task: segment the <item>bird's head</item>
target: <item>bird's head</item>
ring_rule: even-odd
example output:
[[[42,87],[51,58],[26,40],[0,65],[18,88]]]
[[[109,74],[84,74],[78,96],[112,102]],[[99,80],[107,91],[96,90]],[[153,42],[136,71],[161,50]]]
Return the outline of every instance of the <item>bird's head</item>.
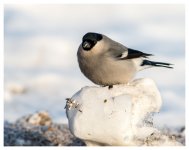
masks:
[[[102,40],[103,36],[101,34],[97,33],[88,32],[90,33],[86,33],[83,37],[82,42],[82,46],[83,50],[88,51],[89,51],[96,45],[98,41]]]

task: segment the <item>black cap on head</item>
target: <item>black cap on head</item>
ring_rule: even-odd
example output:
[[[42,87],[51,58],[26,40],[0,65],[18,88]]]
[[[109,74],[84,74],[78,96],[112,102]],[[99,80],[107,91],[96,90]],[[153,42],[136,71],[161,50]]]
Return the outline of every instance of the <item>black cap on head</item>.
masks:
[[[95,44],[103,38],[103,36],[101,34],[89,32],[90,33],[86,33],[83,37],[82,42],[82,46],[84,50],[88,51],[93,48]]]

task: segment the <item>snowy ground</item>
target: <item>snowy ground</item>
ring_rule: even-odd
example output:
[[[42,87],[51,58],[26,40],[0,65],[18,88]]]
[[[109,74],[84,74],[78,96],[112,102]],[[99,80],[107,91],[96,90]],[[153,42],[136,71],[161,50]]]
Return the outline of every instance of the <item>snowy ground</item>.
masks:
[[[48,113],[47,113],[43,111],[40,112],[24,116],[20,118],[15,122],[13,123],[5,122],[4,125],[4,146],[85,146],[85,145],[84,141],[73,136],[68,128],[68,126],[64,124],[60,123],[54,123],[51,117]],[[149,136],[145,139],[144,140],[140,139],[138,144],[141,146],[156,146],[175,145],[179,146],[181,145],[185,145],[185,130],[186,129],[182,128],[174,131],[168,130],[163,130],[159,133],[154,133]]]
[[[129,47],[154,54],[152,58],[154,60],[169,62],[174,64],[174,69],[155,68],[142,71],[136,77],[149,77],[155,80],[162,95],[163,101],[163,106],[160,113],[156,117],[155,121],[158,126],[177,127],[184,126],[185,122],[185,46],[184,5],[34,5],[30,6],[22,5],[6,5],[5,8],[5,98],[5,120],[13,121],[22,116],[40,110],[47,110],[56,122],[62,122],[67,123],[64,107],[65,105],[65,98],[70,97],[82,87],[88,85],[95,85],[84,77],[80,71],[77,62],[76,53],[82,37],[86,32],[91,31],[97,32],[105,34]]]

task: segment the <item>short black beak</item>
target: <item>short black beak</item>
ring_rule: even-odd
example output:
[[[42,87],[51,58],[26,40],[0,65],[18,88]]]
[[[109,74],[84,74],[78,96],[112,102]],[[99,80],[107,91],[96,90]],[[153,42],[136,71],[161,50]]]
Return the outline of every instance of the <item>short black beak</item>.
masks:
[[[90,50],[92,45],[91,44],[89,41],[84,41],[82,44],[83,49],[86,50]]]
[[[89,42],[85,41],[84,43],[83,41],[83,47],[86,48],[90,48],[91,44]]]

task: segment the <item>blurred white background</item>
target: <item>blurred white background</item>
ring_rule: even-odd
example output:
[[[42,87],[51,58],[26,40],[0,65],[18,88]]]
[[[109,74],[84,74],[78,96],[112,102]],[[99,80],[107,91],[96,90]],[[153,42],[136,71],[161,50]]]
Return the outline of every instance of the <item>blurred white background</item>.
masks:
[[[88,32],[95,32],[102,33],[119,42],[131,48],[154,54],[151,60],[167,62],[174,64],[174,69],[156,68],[147,69],[139,73],[135,78],[144,77],[148,77],[154,79],[161,93],[163,101],[163,105],[160,113],[156,115],[155,121],[158,126],[178,127],[185,125],[185,26],[184,5],[176,5],[156,4],[148,5],[144,4],[140,5],[128,5],[124,4],[120,5],[104,5],[100,4],[86,5],[81,4],[75,5],[62,4],[58,5],[41,5],[5,5],[4,16],[5,44],[5,114],[5,120],[14,121],[24,115],[40,110],[47,110],[56,122],[67,122],[64,109],[65,103],[65,98],[70,97],[84,86],[94,84],[86,78],[80,71],[78,66],[76,54],[83,35]]]

